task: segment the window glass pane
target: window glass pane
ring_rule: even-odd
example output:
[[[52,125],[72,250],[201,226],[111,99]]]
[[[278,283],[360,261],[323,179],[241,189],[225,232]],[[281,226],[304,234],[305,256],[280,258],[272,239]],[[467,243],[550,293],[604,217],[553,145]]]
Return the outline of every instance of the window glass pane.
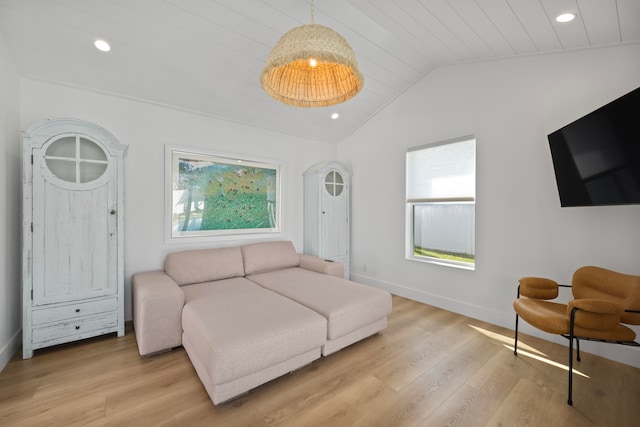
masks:
[[[47,158],[45,161],[47,166],[52,173],[58,178],[64,181],[71,182],[76,182],[76,164],[75,160],[68,161],[70,160],[51,159]]]
[[[428,203],[426,204],[414,204],[413,209],[413,255],[431,257],[461,262],[473,263],[475,256],[475,203]]]
[[[81,162],[79,166],[79,175],[80,173],[79,182],[84,183],[89,182],[99,178],[99,177],[103,175],[107,168],[107,163],[91,163]]]
[[[76,157],[76,140],[75,136],[69,136],[60,138],[52,142],[48,148],[45,154],[46,156],[55,157],[62,157],[66,158],[75,159]]]
[[[106,161],[107,159],[106,155],[102,148],[97,144],[92,141],[82,138],[80,138],[80,158],[84,159],[95,160],[99,160]]]

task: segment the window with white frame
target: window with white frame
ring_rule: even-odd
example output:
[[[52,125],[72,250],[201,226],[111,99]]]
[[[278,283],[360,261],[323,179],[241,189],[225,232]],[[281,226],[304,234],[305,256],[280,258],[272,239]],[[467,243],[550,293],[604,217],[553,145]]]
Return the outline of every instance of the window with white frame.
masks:
[[[442,264],[471,269],[475,269],[475,183],[476,179],[475,158],[475,135],[411,148],[406,153],[406,203],[407,217],[406,236],[407,246],[406,255],[408,259]]]

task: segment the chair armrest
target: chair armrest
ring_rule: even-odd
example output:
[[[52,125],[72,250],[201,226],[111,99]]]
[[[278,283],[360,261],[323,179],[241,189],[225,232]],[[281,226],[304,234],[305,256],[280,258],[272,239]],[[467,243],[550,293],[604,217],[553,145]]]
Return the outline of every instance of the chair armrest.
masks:
[[[558,295],[558,283],[550,279],[537,277],[524,277],[519,279],[519,296],[521,295],[530,298],[545,300],[555,299]]]
[[[300,262],[299,267],[309,270],[342,278],[344,278],[344,263],[337,261],[331,261],[320,258],[316,256],[305,254],[300,254]]]
[[[588,299],[575,299],[569,302],[568,305],[570,307],[575,307],[582,310],[595,313],[604,314],[621,314],[624,310],[622,306],[618,304],[611,301],[599,299]]]
[[[132,280],[133,320],[136,338],[140,355],[147,355],[176,347],[181,345],[182,328],[181,317],[185,299],[183,292],[173,279],[163,271],[152,271],[134,274]]]
[[[620,322],[620,317],[624,310],[622,306],[611,301],[598,299],[576,299],[569,301],[567,307],[567,313],[570,317],[574,311],[574,325],[584,328],[596,330],[608,330],[616,328]]]

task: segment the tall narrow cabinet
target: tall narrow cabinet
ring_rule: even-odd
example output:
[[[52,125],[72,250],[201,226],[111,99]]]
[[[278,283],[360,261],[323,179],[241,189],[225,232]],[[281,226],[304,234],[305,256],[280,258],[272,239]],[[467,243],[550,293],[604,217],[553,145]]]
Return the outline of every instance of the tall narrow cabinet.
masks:
[[[315,255],[325,259],[342,262],[344,266],[344,277],[349,279],[349,236],[350,232],[349,221],[349,193],[350,173],[345,166],[337,162],[328,162],[314,165],[304,173],[304,253]]]
[[[23,144],[23,358],[31,358],[35,349],[114,332],[119,336],[124,336],[123,209],[123,161],[127,148],[105,129],[85,121],[73,119],[54,119],[34,126],[24,133]]]

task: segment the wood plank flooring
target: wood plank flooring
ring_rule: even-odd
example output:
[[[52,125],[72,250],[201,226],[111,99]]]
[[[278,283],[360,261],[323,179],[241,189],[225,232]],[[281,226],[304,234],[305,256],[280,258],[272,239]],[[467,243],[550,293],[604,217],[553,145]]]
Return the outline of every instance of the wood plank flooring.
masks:
[[[107,336],[37,351],[32,359],[22,361],[18,353],[0,374],[0,426],[332,426],[640,426],[640,370],[586,353],[575,368],[584,375],[574,374],[574,407],[567,406],[566,347],[524,335],[520,347],[523,353],[516,357],[512,353],[513,331],[395,296],[388,328],[381,333],[262,386],[226,404],[213,406],[182,348],[144,359],[138,356],[134,333],[130,324],[125,337]]]

